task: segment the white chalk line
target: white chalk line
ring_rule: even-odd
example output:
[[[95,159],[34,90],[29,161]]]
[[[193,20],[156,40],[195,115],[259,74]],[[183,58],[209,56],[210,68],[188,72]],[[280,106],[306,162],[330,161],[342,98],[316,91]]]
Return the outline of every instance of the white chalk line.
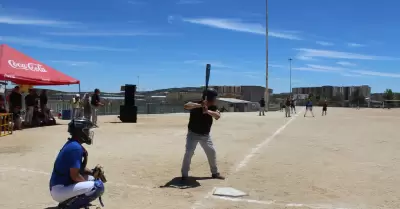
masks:
[[[18,167],[6,167],[0,166],[0,172],[3,172],[16,171],[30,173],[39,174],[47,176],[50,176],[51,174],[51,173],[43,171],[30,169],[26,168]],[[154,189],[154,187],[148,187],[144,186],[127,184],[111,182],[107,181],[106,185],[107,184],[110,184],[117,187],[126,187],[134,189],[141,189],[151,191],[155,190]]]
[[[294,207],[292,208],[301,207],[305,208],[304,207],[312,209],[350,209],[348,208],[339,208],[335,207],[330,204],[312,204],[292,203],[280,203],[274,200],[269,201],[265,201],[249,199],[239,198],[235,198],[219,196],[211,196],[211,198],[227,201],[238,202],[242,202],[255,204],[268,205],[287,207]]]
[[[248,163],[259,150],[263,147],[267,145],[278,135],[301,113],[305,110],[303,109],[294,115],[283,125],[270,136],[253,148],[249,154],[245,156],[245,158],[239,163],[231,174],[235,174],[248,164]],[[203,206],[202,201],[204,199],[206,199],[213,195],[212,194],[215,188],[215,186],[212,191],[208,192],[203,198],[197,201],[192,205],[191,209],[197,209]],[[225,182],[229,179],[227,178],[226,177]]]

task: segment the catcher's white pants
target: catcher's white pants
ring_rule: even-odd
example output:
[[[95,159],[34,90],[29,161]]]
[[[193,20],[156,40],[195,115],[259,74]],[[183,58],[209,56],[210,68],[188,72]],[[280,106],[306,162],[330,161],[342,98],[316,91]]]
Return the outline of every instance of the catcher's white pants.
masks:
[[[84,182],[81,182],[67,186],[61,185],[56,185],[52,187],[50,192],[53,199],[54,200],[60,203],[65,201],[73,197],[78,196],[84,194],[90,194],[95,186],[94,180],[95,180],[93,176],[88,176],[88,181]]]
[[[191,160],[192,158],[198,143],[200,143],[200,144],[205,152],[206,156],[207,156],[210,168],[212,174],[217,174],[218,170],[216,160],[216,152],[213,145],[210,135],[202,135],[194,133],[190,131],[189,131],[187,135],[186,142],[186,149],[184,157],[181,171],[183,177],[187,177],[190,169]]]

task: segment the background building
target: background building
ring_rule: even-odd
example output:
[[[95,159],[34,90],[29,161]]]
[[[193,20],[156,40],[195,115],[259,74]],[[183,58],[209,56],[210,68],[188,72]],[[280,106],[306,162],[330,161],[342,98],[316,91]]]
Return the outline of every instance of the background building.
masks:
[[[230,98],[234,98],[242,100],[254,102],[258,102],[260,99],[264,97],[265,89],[265,87],[259,86],[212,86],[218,93],[220,97]],[[269,89],[270,96],[273,92],[273,90]]]
[[[326,99],[339,98],[342,100],[350,100],[354,93],[354,92],[358,90],[362,96],[366,97],[370,97],[371,93],[371,89],[372,88],[367,85],[364,85],[360,86],[332,86],[310,87],[303,87],[293,88],[292,90],[293,94],[311,94],[320,96],[322,100],[323,99],[326,98]]]

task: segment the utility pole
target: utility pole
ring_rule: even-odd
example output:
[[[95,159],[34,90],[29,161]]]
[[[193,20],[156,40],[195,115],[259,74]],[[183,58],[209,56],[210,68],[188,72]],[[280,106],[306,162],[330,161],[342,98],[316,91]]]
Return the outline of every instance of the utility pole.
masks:
[[[266,85],[265,94],[264,99],[265,97],[266,106],[265,111],[267,111],[268,113],[269,107],[269,94],[268,77],[268,0],[266,0]]]
[[[290,92],[289,90],[291,96],[292,94],[292,58],[287,59],[289,60],[289,67],[290,75],[289,80]]]
[[[139,86],[140,76],[137,76],[137,89],[136,87],[137,91],[139,91]]]

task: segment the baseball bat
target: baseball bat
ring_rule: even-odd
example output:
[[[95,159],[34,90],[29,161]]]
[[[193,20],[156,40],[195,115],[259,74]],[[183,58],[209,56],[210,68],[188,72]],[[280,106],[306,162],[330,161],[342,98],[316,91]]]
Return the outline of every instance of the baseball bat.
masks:
[[[211,68],[211,64],[207,64],[206,67],[206,75],[205,80],[206,78],[205,83],[205,90],[204,90],[202,99],[205,100],[207,99],[207,91],[209,84],[210,74]]]

